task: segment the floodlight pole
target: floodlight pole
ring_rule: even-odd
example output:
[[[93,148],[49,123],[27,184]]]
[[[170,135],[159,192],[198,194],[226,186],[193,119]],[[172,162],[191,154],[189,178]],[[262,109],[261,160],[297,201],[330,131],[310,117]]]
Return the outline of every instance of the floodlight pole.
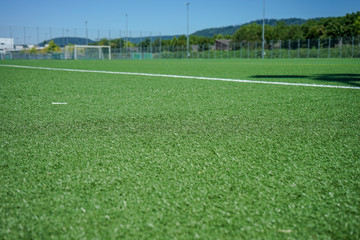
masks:
[[[189,58],[189,8],[190,2],[186,2],[185,4],[187,5],[187,58]]]
[[[125,42],[126,50],[126,59],[128,58],[128,54],[129,50],[128,45],[128,15],[127,13],[125,14],[126,20],[126,44]]]
[[[24,44],[26,44],[26,27],[24,25]]]
[[[85,21],[86,29],[86,45],[88,45],[88,32],[87,25],[87,21]]]
[[[128,14],[125,14],[126,18],[126,42],[128,42]]]
[[[265,51],[264,47],[265,49],[265,0],[263,0],[263,19],[262,34],[262,59],[264,59]]]

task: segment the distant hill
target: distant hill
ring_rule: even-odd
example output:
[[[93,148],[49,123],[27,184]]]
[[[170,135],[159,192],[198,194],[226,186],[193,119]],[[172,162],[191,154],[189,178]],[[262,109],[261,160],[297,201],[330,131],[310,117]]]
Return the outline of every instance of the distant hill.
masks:
[[[166,40],[173,39],[173,37],[178,37],[181,35],[168,35],[160,36],[156,35],[158,36],[153,36],[149,37],[151,36],[135,37],[129,37],[128,40],[129,41],[133,43],[138,44],[142,41],[143,41],[148,38],[149,39],[151,38],[152,41],[161,37],[161,40]],[[121,38],[125,40],[127,38]]]
[[[244,24],[238,25],[220,27],[214,28],[210,28],[197,31],[191,34],[191,35],[207,37],[212,37],[215,35],[222,34],[223,36],[228,35],[232,35],[242,26],[251,24],[255,23],[258,24],[262,24],[262,19],[252,21]],[[52,40],[59,46],[63,47],[69,44],[84,45],[86,44],[86,38],[74,37],[57,37],[59,38],[54,38],[38,44],[38,46],[42,46]],[[308,21],[309,19],[291,18],[286,19],[266,19],[264,24],[275,26],[279,21],[283,21],[287,25],[301,25]],[[146,39],[151,37],[149,36],[144,36],[142,37],[129,37],[128,40],[133,43],[137,44]],[[174,37],[178,37],[181,35],[166,35],[161,37],[162,40],[168,40]],[[159,38],[161,36],[151,36],[152,41]],[[87,43],[92,43],[97,42],[88,38]],[[310,19],[312,20],[319,20],[320,18]]]
[[[264,20],[261,19],[253,21],[244,24],[238,25],[229,26],[213,28],[210,28],[197,31],[190,35],[193,35],[207,37],[212,37],[212,36],[220,34],[225,35],[233,35],[236,31],[238,29],[242,26],[251,24],[255,23],[258,24],[262,24]],[[287,25],[299,25],[303,24],[308,21],[308,20],[297,18],[289,18],[287,19],[265,19],[265,24],[273,26],[275,26],[277,22],[282,21]]]
[[[86,38],[74,37],[59,37],[57,38],[49,39],[49,40],[39,43],[38,46],[43,47],[45,42],[45,44],[53,40],[55,44],[61,47],[63,47],[69,44],[84,45],[86,45],[86,43],[93,43],[94,41],[90,39],[89,38],[86,42]]]
[[[74,37],[60,37],[56,38],[50,39],[49,40],[36,44],[40,47],[44,47],[44,42],[46,44],[52,40],[53,40],[55,44],[61,47],[63,47],[69,44],[82,45],[86,45],[86,38]],[[136,44],[140,43],[140,42],[145,40],[147,38],[151,39],[150,38],[150,36],[146,36],[142,37],[129,37],[128,40],[129,41]],[[162,40],[168,40],[173,38],[174,37],[178,37],[181,35],[167,35],[165,36],[161,36]],[[160,36],[151,36],[152,41],[159,38]],[[95,43],[96,41],[89,39],[88,38],[88,43]],[[123,37],[124,41],[127,38]]]

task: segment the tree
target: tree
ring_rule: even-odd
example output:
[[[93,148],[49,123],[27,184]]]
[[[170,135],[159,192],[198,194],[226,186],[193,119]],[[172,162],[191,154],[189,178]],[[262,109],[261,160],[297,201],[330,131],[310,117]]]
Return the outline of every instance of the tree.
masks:
[[[265,38],[266,42],[269,42],[273,40],[277,39],[277,38],[274,27],[269,25],[265,25]]]
[[[60,47],[59,46],[55,44],[53,40],[51,40],[48,44],[48,46],[42,49],[41,52],[42,53],[52,53],[56,52],[60,53],[62,51]]]
[[[302,39],[304,38],[302,28],[301,30],[301,26],[297,25],[292,25],[288,27],[287,35],[285,39],[290,40],[295,40]]]
[[[355,23],[359,19],[360,15],[360,12],[356,12],[358,13],[345,14],[347,15],[344,17],[342,17],[343,35],[344,36],[348,36],[348,37],[357,35],[359,33]]]
[[[206,45],[210,43],[210,39],[202,36],[198,36],[192,35],[190,37],[190,44],[199,45]]]
[[[182,36],[179,36],[177,43],[178,46],[186,46],[187,41],[187,37],[184,35],[180,35]]]
[[[285,39],[287,37],[288,27],[289,26],[286,26],[284,21],[278,21],[275,26],[274,29],[274,38],[273,38],[274,40]]]
[[[105,38],[102,38],[98,43],[98,45],[102,46],[106,46],[110,45],[109,42],[109,40]]]
[[[36,47],[34,45],[29,51],[28,49],[28,53],[32,55],[38,54],[38,51]]]
[[[258,24],[254,23],[252,24],[251,24],[243,26],[236,31],[233,36],[233,40],[236,42],[243,41],[261,41],[262,37],[262,26]]]
[[[353,25],[354,25],[355,36],[356,35],[360,35],[360,16],[358,16]]]
[[[341,24],[340,19],[336,18],[327,18],[322,20],[321,19],[321,23],[325,28],[326,33],[326,37],[336,37],[342,35]]]
[[[178,45],[178,41],[176,37],[174,36],[170,43],[170,46],[177,46]]]
[[[336,17],[322,18],[318,20],[310,20],[301,26],[303,33],[304,37],[308,39],[317,38],[326,38],[331,37],[331,38],[347,36],[349,37],[358,35],[359,33],[360,26],[358,27],[356,23],[360,16],[360,12],[348,14],[342,17]]]
[[[129,41],[128,41],[126,42],[125,43],[125,47],[128,48],[135,47],[135,44]]]
[[[219,39],[217,40],[221,39],[225,39],[223,35],[222,34],[218,34],[216,37],[216,39]]]
[[[146,48],[150,46],[150,40],[151,39],[147,38],[146,39],[140,42],[140,46],[142,46],[142,48]]]
[[[310,27],[305,37],[308,39],[310,39],[325,38],[326,36],[325,29],[323,25],[315,25]]]
[[[160,38],[158,38],[154,40],[152,44],[153,47],[159,47],[161,42],[160,43]]]
[[[125,45],[125,41],[123,39],[117,38],[119,39],[112,39],[110,42],[111,49],[112,48],[120,48],[124,46]]]
[[[164,46],[170,46],[171,45],[171,41],[173,40],[169,39],[167,40],[161,40],[161,45]]]

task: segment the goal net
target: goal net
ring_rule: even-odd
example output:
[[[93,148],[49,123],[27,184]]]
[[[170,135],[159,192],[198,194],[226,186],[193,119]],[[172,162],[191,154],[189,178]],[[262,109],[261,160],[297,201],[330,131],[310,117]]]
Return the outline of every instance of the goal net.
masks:
[[[102,46],[82,45],[75,45],[73,46],[66,46],[65,49],[65,59],[76,59],[74,60],[81,59],[107,59],[111,60],[111,47],[109,46]]]

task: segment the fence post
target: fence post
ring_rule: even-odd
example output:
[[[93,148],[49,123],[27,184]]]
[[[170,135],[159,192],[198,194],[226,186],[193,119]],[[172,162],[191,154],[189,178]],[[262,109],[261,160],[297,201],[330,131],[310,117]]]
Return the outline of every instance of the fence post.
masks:
[[[257,41],[255,41],[255,55],[254,56],[256,60],[257,57]]]
[[[310,39],[308,39],[307,43],[308,41],[307,48],[307,58],[309,58],[310,42]]]
[[[214,59],[216,59],[216,54],[217,50],[216,47],[216,43],[215,41],[214,48]]]
[[[221,50],[222,56],[222,58],[225,58],[225,56],[223,56],[224,51],[226,51],[226,48],[225,50],[223,46]]]
[[[298,39],[298,58],[300,58],[300,51],[299,53],[300,49],[300,39]]]
[[[212,52],[210,52],[211,48],[210,46],[211,46],[209,42],[208,47],[208,56],[209,60],[211,57],[210,53]]]
[[[274,40],[270,41],[271,47],[271,58],[273,58],[273,41]]]
[[[289,38],[288,43],[288,58],[290,58],[290,49],[291,41]]]
[[[240,44],[240,58],[242,58],[242,54],[243,50],[242,41]]]
[[[229,57],[229,53],[230,49],[228,44],[227,49],[227,60]]]
[[[233,44],[233,58],[237,57],[235,55],[235,49],[236,47],[234,42]]]
[[[282,58],[282,40],[280,40],[280,58]]]
[[[160,60],[162,57],[162,50],[161,37],[161,33],[159,34],[160,36],[159,35],[160,40],[160,44],[159,48],[160,54]]]
[[[223,57],[223,46],[221,43],[220,47],[221,45],[220,50],[220,59],[224,58]]]
[[[352,58],[354,58],[354,36],[352,36]]]
[[[249,52],[250,48],[249,50],[250,46],[250,43],[248,42],[247,54],[247,58],[249,58]]]
[[[203,43],[202,47],[202,51],[201,58],[206,58],[204,57],[205,51],[204,53],[205,48]]]
[[[321,57],[320,56],[320,38],[318,38],[318,45],[317,58]]]
[[[340,39],[340,58],[342,58],[342,36]]]
[[[331,37],[329,37],[329,41],[328,52],[328,58],[332,57],[331,56]]]

